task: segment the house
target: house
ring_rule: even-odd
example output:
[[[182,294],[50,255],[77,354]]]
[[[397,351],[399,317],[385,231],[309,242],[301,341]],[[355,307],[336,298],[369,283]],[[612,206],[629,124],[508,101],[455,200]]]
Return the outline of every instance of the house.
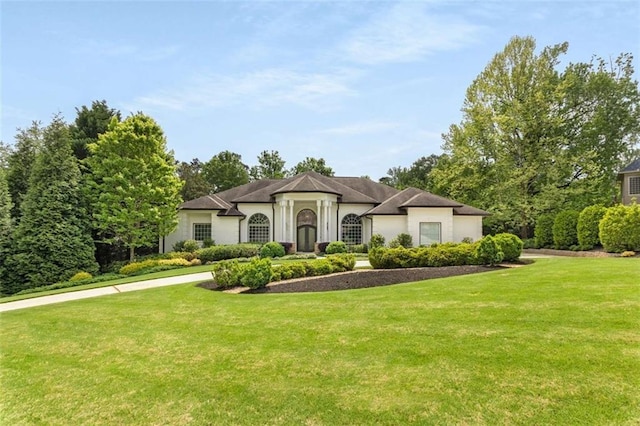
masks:
[[[638,158],[632,162],[618,174],[618,179],[621,183],[621,198],[622,204],[630,205],[635,198],[635,202],[640,202],[640,158]]]
[[[399,190],[366,178],[348,177],[327,177],[314,172],[306,172],[290,178],[259,180],[215,194],[205,196],[183,203],[179,208],[177,230],[160,240],[160,251],[169,252],[176,242],[190,238],[200,242],[210,239],[219,244],[278,241],[291,243],[294,251],[313,252],[319,242],[343,241],[349,245],[367,243],[373,234],[382,234],[388,242],[402,232],[410,234],[415,245],[426,245],[436,242],[458,242],[466,238],[477,240],[482,237],[482,218],[490,214],[485,211],[414,188]]]

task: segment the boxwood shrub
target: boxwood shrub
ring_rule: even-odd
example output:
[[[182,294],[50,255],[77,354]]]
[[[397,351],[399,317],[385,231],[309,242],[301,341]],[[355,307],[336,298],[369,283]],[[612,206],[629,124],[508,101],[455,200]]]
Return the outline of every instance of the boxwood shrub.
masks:
[[[340,241],[336,241],[329,243],[325,250],[326,254],[346,253],[348,252],[348,248],[346,244],[344,242]]]
[[[265,244],[260,248],[260,258],[274,258],[281,257],[285,255],[285,249],[280,243],[276,242],[269,242]]]
[[[608,208],[604,216],[599,224],[599,237],[605,251],[609,252],[640,251],[640,205],[633,204],[628,206],[620,205]]]
[[[604,216],[607,209],[602,205],[595,205],[584,208],[579,215],[577,225],[577,232],[578,244],[582,250],[591,250],[596,246],[600,245],[599,232],[599,223]]]
[[[450,243],[436,244],[426,247],[409,248],[399,247],[391,248],[377,247],[369,250],[369,261],[373,268],[381,269],[423,267],[459,266],[463,265],[478,264],[477,252],[477,248],[480,243]]]
[[[480,240],[476,248],[476,258],[480,264],[490,265],[494,265],[500,263],[504,257],[504,253],[500,249],[494,238],[490,235],[489,235]]]
[[[546,248],[554,246],[553,233],[553,226],[555,218],[555,214],[543,214],[538,217],[534,230],[535,244],[537,248]]]
[[[204,263],[239,258],[248,258],[257,256],[259,251],[260,245],[254,244],[237,244],[233,245],[218,245],[201,249],[196,252],[197,257]]]
[[[522,240],[517,236],[513,234],[507,233],[502,233],[494,236],[493,238],[498,246],[499,250],[503,252],[504,256],[503,260],[509,262],[514,262],[518,260],[522,252],[524,244]]]
[[[568,249],[578,244],[577,231],[577,225],[579,216],[579,212],[572,210],[567,210],[559,213],[555,216],[553,227],[553,237],[554,247],[557,249]]]

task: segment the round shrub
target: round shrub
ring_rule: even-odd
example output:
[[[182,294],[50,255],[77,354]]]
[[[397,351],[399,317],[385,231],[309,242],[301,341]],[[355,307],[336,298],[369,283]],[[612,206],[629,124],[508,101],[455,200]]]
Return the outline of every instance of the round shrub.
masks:
[[[543,214],[538,217],[534,230],[535,244],[536,248],[541,248],[552,247],[554,243],[553,236],[553,226],[555,218],[555,214]]]
[[[78,272],[68,280],[72,282],[86,280],[93,278],[92,274],[89,273],[84,271],[79,271],[81,272]]]
[[[578,243],[581,249],[586,250],[590,250],[600,244],[599,233],[599,223],[604,216],[607,209],[602,205],[595,205],[584,208],[578,217],[577,230]]]
[[[579,216],[579,212],[572,210],[559,212],[554,221],[553,228],[553,237],[554,247],[557,249],[568,249],[578,244],[577,233],[577,225]]]
[[[140,273],[141,271],[155,267],[159,265],[158,260],[149,259],[141,262],[136,262],[130,263],[120,268],[119,273],[123,275],[134,275]]]
[[[384,247],[385,243],[385,237],[380,234],[373,234],[369,243],[369,249],[372,249],[380,247]]]
[[[178,252],[188,252],[192,253],[198,250],[200,247],[197,241],[193,240],[184,240],[178,242],[174,244],[173,249],[173,251]]]
[[[271,280],[272,273],[271,268],[271,261],[267,258],[263,259],[252,259],[250,263],[244,266],[242,271],[240,280],[242,285],[254,289],[265,287]]]
[[[608,252],[622,252],[626,250],[631,251],[640,251],[640,205],[633,204],[628,206],[620,205],[608,208],[599,225],[599,235],[603,248]]]
[[[272,258],[281,257],[285,255],[285,249],[280,243],[276,242],[268,242],[261,247],[260,252],[260,258]]]
[[[494,240],[498,246],[499,251],[503,252],[504,256],[503,260],[509,262],[513,262],[517,261],[520,256],[522,252],[523,246],[523,242],[520,238],[513,234],[507,233],[502,233],[494,236]]]
[[[340,241],[335,241],[333,242],[332,242],[327,246],[325,251],[327,254],[346,253],[348,252],[348,248],[346,244],[344,242]]]
[[[500,263],[504,257],[504,253],[500,251],[493,237],[489,235],[483,238],[478,244],[476,250],[476,257],[479,263],[485,265],[494,265]]]
[[[411,235],[410,235],[406,233],[400,233],[389,243],[389,247],[394,248],[398,247],[411,248],[413,245],[412,239]]]

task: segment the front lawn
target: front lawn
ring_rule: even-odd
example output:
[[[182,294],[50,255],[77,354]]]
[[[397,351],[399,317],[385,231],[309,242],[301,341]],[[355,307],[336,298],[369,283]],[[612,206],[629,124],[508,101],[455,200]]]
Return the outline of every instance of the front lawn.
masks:
[[[353,291],[274,295],[232,295],[200,289],[191,284],[173,286],[2,313],[1,410],[2,424],[173,424],[301,424],[320,425],[353,424],[638,424],[640,417],[640,262],[636,259],[608,258],[600,259],[556,258],[539,260],[533,265],[479,274]]]

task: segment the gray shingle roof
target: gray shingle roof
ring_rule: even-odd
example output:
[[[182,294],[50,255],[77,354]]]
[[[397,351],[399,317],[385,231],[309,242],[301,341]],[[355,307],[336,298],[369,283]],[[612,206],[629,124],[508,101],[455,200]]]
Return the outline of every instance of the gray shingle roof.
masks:
[[[270,203],[274,201],[277,194],[288,193],[304,193],[313,192],[333,194],[337,196],[340,203],[371,204],[376,205],[362,215],[407,215],[406,209],[412,207],[448,207],[453,208],[456,215],[465,215],[486,216],[490,213],[430,193],[416,188],[410,188],[400,191],[389,186],[372,181],[368,178],[348,177],[327,177],[311,171],[292,177],[284,179],[265,179],[248,183],[216,194],[204,196],[184,203],[179,208],[187,210],[219,210],[218,216],[245,216],[237,207],[237,203]]]
[[[620,173],[627,173],[636,172],[640,171],[640,158],[637,158],[623,169]]]

